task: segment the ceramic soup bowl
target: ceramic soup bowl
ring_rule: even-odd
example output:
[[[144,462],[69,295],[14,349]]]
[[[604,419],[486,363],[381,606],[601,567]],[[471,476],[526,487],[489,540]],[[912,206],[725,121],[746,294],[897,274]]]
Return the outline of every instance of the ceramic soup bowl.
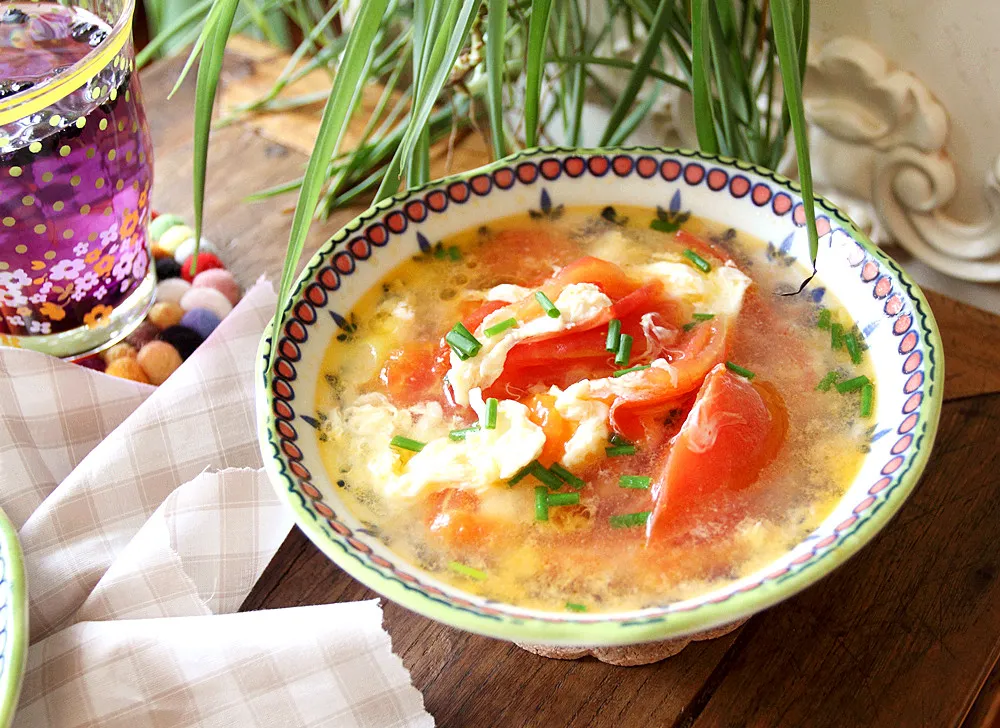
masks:
[[[932,313],[920,289],[834,206],[817,198],[820,239],[817,279],[804,292],[819,306],[826,291],[834,294],[846,307],[863,334],[875,368],[877,400],[867,453],[858,475],[822,524],[782,557],[749,576],[686,600],[646,609],[613,613],[555,613],[487,600],[444,583],[400,557],[365,530],[341,500],[322,463],[318,449],[315,403],[320,363],[331,340],[351,325],[344,319],[361,295],[394,267],[441,238],[505,216],[564,205],[632,205],[672,207],[721,222],[771,243],[777,255],[794,257],[807,269],[809,253],[799,186],[753,165],[685,151],[661,149],[540,149],[426,185],[377,204],[344,227],[312,257],[281,314],[280,339],[273,343],[269,327],[260,345],[256,373],[259,438],[269,476],[306,535],[340,567],[373,590],[420,614],[456,627],[499,638],[534,644],[612,646],[670,639],[738,621],[804,589],[857,553],[893,516],[916,485],[932,448],[942,402],[943,366],[941,342]],[[274,345],[278,351],[271,370],[266,363]]]

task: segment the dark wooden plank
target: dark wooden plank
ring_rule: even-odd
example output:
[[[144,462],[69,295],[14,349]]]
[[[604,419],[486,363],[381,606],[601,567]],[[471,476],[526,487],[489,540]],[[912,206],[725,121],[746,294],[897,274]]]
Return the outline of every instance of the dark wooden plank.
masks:
[[[925,292],[940,328],[945,354],[945,398],[951,399],[982,394],[1000,392],[1000,317],[986,311],[964,304],[932,291]]]
[[[757,617],[748,624],[727,664],[726,674],[693,726],[786,726],[959,726],[1000,651],[1000,496],[997,480],[1000,458],[995,439],[1000,419],[1000,395],[965,399],[945,404],[937,448],[923,481],[892,523],[856,558],[809,590]]]

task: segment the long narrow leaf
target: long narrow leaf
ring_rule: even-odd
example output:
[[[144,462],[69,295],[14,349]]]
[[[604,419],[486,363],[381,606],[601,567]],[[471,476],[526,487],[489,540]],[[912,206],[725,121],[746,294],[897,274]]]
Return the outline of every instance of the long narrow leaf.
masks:
[[[707,154],[716,154],[719,150],[709,75],[711,66],[710,41],[708,15],[711,11],[710,0],[692,0],[692,98],[694,109],[694,118],[699,146]]]
[[[799,48],[796,40],[790,4],[791,0],[771,0],[770,8],[774,39],[782,78],[783,94],[791,121],[791,128],[795,139],[799,176],[809,244],[810,255],[815,273],[818,250],[818,234],[815,221],[814,194],[804,108],[802,97],[802,81],[799,71]],[[808,279],[802,283],[799,292],[808,284]]]
[[[333,88],[324,110],[314,149],[310,157],[293,217],[289,242],[278,291],[278,307],[272,329],[273,352],[277,351],[281,309],[289,293],[314,212],[322,190],[329,161],[337,152],[366,80],[375,51],[373,46],[389,0],[365,0],[351,30],[345,52],[334,81]]]
[[[494,158],[499,159],[507,155],[507,146],[504,132],[503,99],[505,40],[508,5],[508,0],[488,0],[488,7],[486,43],[486,56],[488,109]]]
[[[429,50],[428,41],[432,34],[428,29],[428,23],[433,21],[431,16],[439,11],[440,4],[432,2],[433,8],[428,7],[429,0],[413,0],[413,20],[412,25],[414,41],[412,52],[413,75],[415,87],[415,98],[419,98],[421,84]],[[407,185],[411,187],[419,186],[429,179],[430,157],[430,148],[427,130],[423,129],[418,137],[414,152],[406,162]]]
[[[208,14],[214,0],[201,0],[190,7],[167,27],[159,31],[142,50],[136,54],[136,64],[138,68],[142,68],[159,53],[162,48],[172,39],[181,33],[191,28],[199,20]]]
[[[541,92],[549,20],[551,12],[552,0],[532,0],[528,34],[529,34],[526,62],[525,99],[525,139],[528,147],[536,146],[538,142]]]
[[[660,53],[660,41],[669,24],[674,21],[672,3],[665,1],[660,3],[652,20],[645,44],[629,78],[625,88],[612,110],[600,142],[602,146],[608,144],[616,129],[626,117],[642,86],[648,76],[647,72],[655,59]]]
[[[653,89],[648,95],[616,128],[613,135],[608,139],[607,144],[612,145],[618,145],[624,143],[628,137],[648,114],[657,101],[664,86],[664,81],[658,81]]]

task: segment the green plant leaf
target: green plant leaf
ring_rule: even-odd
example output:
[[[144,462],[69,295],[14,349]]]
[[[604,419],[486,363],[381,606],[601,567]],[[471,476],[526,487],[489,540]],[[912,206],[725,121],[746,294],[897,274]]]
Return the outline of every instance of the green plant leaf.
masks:
[[[277,351],[281,310],[288,296],[313,216],[324,184],[329,163],[338,150],[366,80],[375,51],[374,42],[389,0],[365,0],[351,30],[345,52],[334,81],[333,88],[323,112],[315,146],[309,160],[294,213],[288,246],[278,290],[278,308],[272,324],[272,354]]]
[[[235,15],[239,0],[219,0],[217,6],[219,10],[214,23],[205,26],[211,31],[207,34],[203,53],[199,62],[195,95],[195,108],[193,142],[194,153],[193,166],[193,178],[195,230],[195,246],[192,273],[196,271],[202,229],[209,136],[216,94],[225,48]]]
[[[601,146],[607,145],[614,136],[617,128],[627,116],[643,84],[649,76],[648,72],[653,62],[661,52],[660,44],[662,36],[674,19],[672,4],[665,1],[660,3],[650,25],[646,41],[631,73],[624,89],[612,110],[600,142]]]
[[[207,16],[215,0],[201,0],[191,6],[168,26],[158,31],[146,46],[136,54],[136,64],[138,68],[144,67],[149,61],[158,56],[159,52],[172,40],[186,31],[191,30],[197,22]]]
[[[818,250],[818,234],[816,226],[813,185],[802,91],[799,50],[791,6],[794,0],[771,0],[770,9],[774,39],[782,80],[784,101],[788,111],[796,148],[799,176],[811,258],[815,275]],[[809,283],[811,276],[800,286],[799,293]],[[809,28],[799,27],[807,32]]]
[[[507,155],[507,148],[504,130],[503,103],[503,89],[505,70],[504,66],[506,26],[508,9],[508,0],[488,0],[487,31],[485,40],[486,46],[486,56],[488,109],[494,158],[499,159]]]
[[[719,150],[710,81],[711,61],[709,14],[711,10],[710,0],[692,0],[692,98],[694,109],[694,118],[698,142],[701,150],[709,154],[717,154]]]
[[[537,146],[539,130],[541,89],[544,72],[549,19],[551,14],[552,0],[532,0],[528,34],[528,43],[526,59],[525,100],[525,139],[528,147]]]

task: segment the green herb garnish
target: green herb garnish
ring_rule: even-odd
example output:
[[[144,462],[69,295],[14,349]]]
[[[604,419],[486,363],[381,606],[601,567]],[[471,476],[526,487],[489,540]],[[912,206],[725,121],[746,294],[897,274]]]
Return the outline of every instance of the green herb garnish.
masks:
[[[554,318],[558,318],[560,315],[560,311],[551,300],[547,297],[545,293],[541,291],[538,291],[534,294],[536,299],[549,317]]]
[[[844,342],[853,364],[857,365],[861,363],[862,359],[862,352],[860,343],[853,332],[849,332],[844,335]]]
[[[485,429],[492,430],[496,429],[498,412],[498,399],[490,397],[486,401],[486,418]]]
[[[836,384],[835,386],[838,392],[842,394],[853,392],[860,390],[867,384],[871,384],[867,376],[862,375]]]
[[[580,501],[580,495],[577,491],[572,493],[561,493],[549,494],[547,497],[547,506],[552,507],[556,506],[577,505]]]
[[[754,372],[730,361],[726,361],[725,365],[727,369],[751,381],[756,376]]]
[[[651,477],[647,476],[623,475],[619,479],[619,486],[623,488],[636,489],[650,489]]]
[[[619,456],[632,455],[636,453],[636,447],[630,443],[625,445],[618,445],[604,448],[608,457],[615,457]]]
[[[530,474],[549,488],[553,490],[559,489],[563,484],[562,480],[535,460],[532,462]]]
[[[625,369],[617,370],[611,375],[614,377],[620,377],[626,374],[647,369],[649,369],[651,365],[638,365]]]
[[[587,612],[587,607],[581,604],[566,602],[565,608],[570,611],[577,612]]]
[[[627,334],[622,334],[619,341],[619,346],[614,360],[616,365],[621,366],[627,366],[630,358],[632,345],[633,341],[633,337]]]
[[[830,328],[831,332],[831,349],[837,350],[843,347],[843,342],[844,338],[842,325],[838,323],[832,323]]]
[[[610,352],[617,352],[620,340],[621,321],[617,319],[612,319],[609,323],[606,345],[606,350]]]
[[[532,461],[532,462],[523,467],[508,481],[508,485],[513,486],[517,484],[533,471],[533,467],[537,461]]]
[[[460,249],[456,246],[450,246],[447,250],[449,257],[452,261],[458,261],[462,260],[462,255]]]
[[[830,310],[825,308],[820,310],[817,327],[824,330],[829,329],[831,325],[831,317],[832,315]]]
[[[451,570],[466,577],[481,581],[487,579],[488,575],[486,573],[474,568],[468,566],[456,561],[451,561],[448,566]]]
[[[427,444],[413,439],[397,435],[392,438],[390,442],[391,446],[415,452],[420,452],[425,446]]]
[[[836,383],[840,376],[838,372],[834,371],[830,371],[821,379],[816,388],[819,391],[827,392],[831,389],[832,385]]]
[[[609,441],[614,445],[632,445],[633,443],[617,433],[612,433],[609,438]]]
[[[512,317],[500,322],[485,329],[484,333],[488,338],[496,335],[516,326],[518,321]]]
[[[574,488],[581,488],[586,484],[583,480],[568,470],[558,462],[556,462],[549,468],[550,472],[554,474],[564,482]]]
[[[548,494],[546,486],[537,486],[535,489],[535,519],[538,521],[548,521]]]
[[[692,263],[696,267],[704,273],[709,273],[711,270],[711,265],[703,258],[691,249],[686,249],[682,255]]]
[[[692,317],[694,321],[699,322],[711,320],[716,316],[712,313],[693,313]]]
[[[863,385],[861,392],[860,413],[861,417],[867,418],[871,416],[873,411],[874,397],[874,387],[870,382]]]
[[[463,441],[469,433],[479,431],[480,426],[478,424],[463,428],[449,431],[449,438],[454,441]]]
[[[645,525],[652,511],[643,511],[641,512],[610,516],[609,521],[612,528],[625,528],[641,526]]]
[[[479,353],[483,346],[468,329],[460,322],[449,331],[445,338],[446,341],[459,358],[463,361]]]

